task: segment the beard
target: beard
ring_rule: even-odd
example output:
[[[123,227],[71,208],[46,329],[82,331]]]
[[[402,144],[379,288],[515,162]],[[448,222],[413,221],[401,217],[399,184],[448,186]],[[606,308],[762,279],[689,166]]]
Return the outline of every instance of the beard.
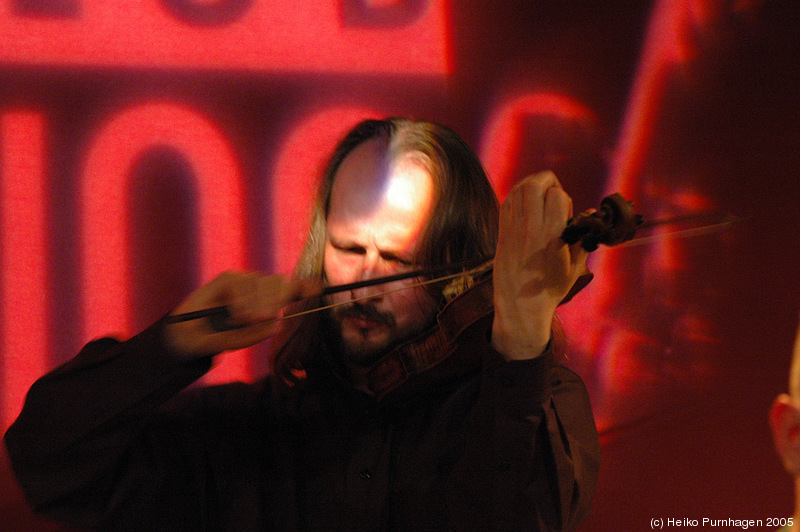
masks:
[[[325,314],[326,329],[329,337],[342,353],[344,361],[360,365],[367,365],[379,359],[382,355],[390,350],[401,340],[396,321],[391,313],[382,311],[370,304],[362,304],[357,302],[335,308]],[[351,325],[358,320],[370,323],[373,329],[377,327],[386,332],[377,338],[372,338],[370,328],[359,329]],[[351,324],[346,331],[344,324],[346,320]]]
[[[364,367],[371,365],[397,346],[417,337],[436,323],[437,312],[433,311],[429,314],[421,311],[420,319],[406,325],[399,324],[393,313],[381,310],[373,305],[355,302],[345,306],[341,306],[326,312],[324,320],[327,337],[342,355],[342,360],[348,363]],[[357,323],[363,323],[364,327],[359,327]]]

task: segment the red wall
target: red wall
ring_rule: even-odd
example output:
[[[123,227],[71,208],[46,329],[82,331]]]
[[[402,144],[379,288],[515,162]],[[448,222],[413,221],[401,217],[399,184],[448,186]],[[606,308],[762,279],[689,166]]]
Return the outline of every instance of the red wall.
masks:
[[[800,206],[800,135],[798,6],[790,0],[607,2],[392,0],[261,1],[257,0],[6,0],[0,3],[0,429],[5,430],[19,412],[27,388],[40,374],[71,357],[88,339],[105,334],[129,335],[166,312],[199,283],[230,267],[289,272],[300,247],[317,172],[339,134],[368,116],[407,115],[447,123],[479,152],[501,197],[519,177],[543,168],[555,168],[579,210],[596,206],[604,195],[619,190],[651,219],[709,212],[733,214],[738,221],[718,226],[719,218],[702,219],[709,230],[665,226],[634,246],[596,252],[590,261],[595,281],[561,311],[571,348],[568,362],[588,383],[602,437],[604,461],[592,516],[583,530],[642,530],[655,518],[762,519],[791,513],[791,484],[774,454],[765,421],[771,399],[784,390],[800,300],[800,246],[795,218]],[[0,528],[20,531],[49,528],[27,509],[2,450],[0,468]],[[208,380],[252,379],[264,372],[267,345],[228,356]]]

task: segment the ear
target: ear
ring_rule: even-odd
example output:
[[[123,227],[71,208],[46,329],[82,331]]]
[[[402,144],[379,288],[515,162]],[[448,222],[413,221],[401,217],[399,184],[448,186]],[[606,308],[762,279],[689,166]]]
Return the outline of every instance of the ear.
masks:
[[[800,406],[787,394],[782,394],[775,399],[770,409],[769,419],[775,445],[787,471],[793,474],[800,474]]]

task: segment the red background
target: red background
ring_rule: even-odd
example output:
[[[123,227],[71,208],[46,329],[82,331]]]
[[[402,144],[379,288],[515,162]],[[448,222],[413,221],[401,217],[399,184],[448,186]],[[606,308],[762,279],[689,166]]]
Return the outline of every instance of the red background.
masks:
[[[5,0],[0,3],[0,429],[5,430],[19,412],[27,388],[40,374],[73,356],[88,339],[107,334],[130,335],[168,311],[194,287],[227,267],[289,272],[307,225],[307,209],[319,168],[339,134],[367,116],[406,115],[450,124],[479,152],[501,197],[519,177],[544,168],[555,168],[579,210],[597,206],[603,196],[617,190],[636,203],[637,211],[652,219],[713,211],[732,214],[738,221],[706,231],[683,232],[592,255],[594,282],[560,312],[570,343],[568,362],[589,385],[603,446],[603,463],[591,518],[581,530],[644,530],[653,518],[768,519],[792,513],[792,485],[774,453],[765,417],[772,399],[784,390],[800,304],[800,248],[796,219],[800,205],[800,40],[798,3],[788,0],[525,1],[373,0],[266,1],[252,0]],[[0,529],[40,530],[58,527],[33,516],[24,502],[3,450],[0,454]],[[226,357],[209,381],[255,378],[264,372],[267,344]]]

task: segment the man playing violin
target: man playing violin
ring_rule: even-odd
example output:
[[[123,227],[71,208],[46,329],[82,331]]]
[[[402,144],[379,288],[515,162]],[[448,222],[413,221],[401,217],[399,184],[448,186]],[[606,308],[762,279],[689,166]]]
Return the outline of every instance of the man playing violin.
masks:
[[[324,173],[307,242],[294,277],[228,272],[192,293],[173,313],[126,342],[104,339],[88,344],[76,358],[39,380],[31,390],[22,413],[5,437],[16,472],[32,503],[41,512],[73,524],[135,530],[259,529],[436,530],[574,530],[586,517],[597,477],[599,446],[588,397],[581,379],[555,361],[552,335],[554,312],[585,269],[586,251],[559,238],[572,213],[571,201],[552,172],[528,177],[511,191],[501,210],[477,156],[449,129],[427,122],[393,119],[360,123],[339,143]],[[444,297],[444,283],[425,276],[323,294],[323,288],[495,256],[486,305],[475,303],[473,287],[460,295]],[[252,345],[274,335],[277,345],[271,374],[260,382],[185,389],[208,370],[215,354]],[[227,328],[213,327],[209,319],[180,320],[173,317],[219,305],[228,309]],[[315,304],[328,309],[279,322],[277,316]]]

